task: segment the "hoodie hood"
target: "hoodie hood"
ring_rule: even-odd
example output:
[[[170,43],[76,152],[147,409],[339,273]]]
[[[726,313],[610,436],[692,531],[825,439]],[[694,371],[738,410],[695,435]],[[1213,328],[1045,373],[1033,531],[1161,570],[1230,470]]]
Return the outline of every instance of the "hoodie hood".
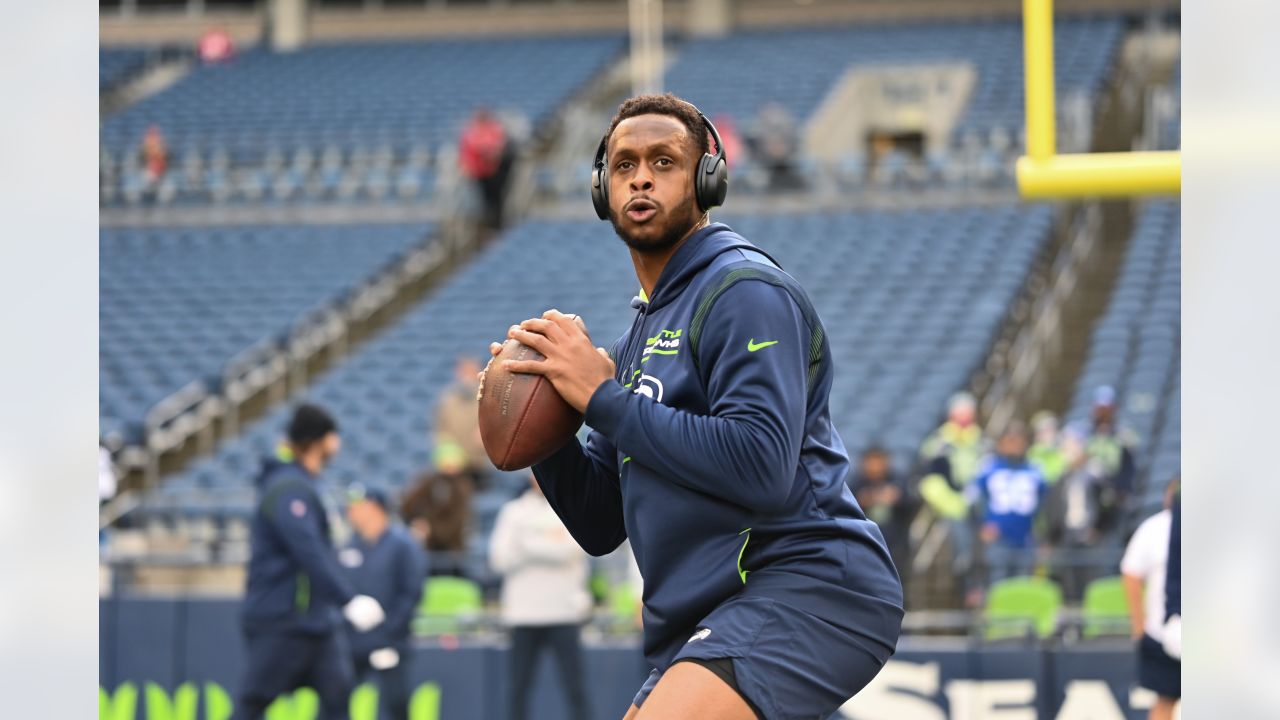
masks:
[[[276,471],[284,467],[292,465],[296,467],[309,477],[311,476],[305,469],[293,462],[287,462],[276,457],[264,457],[259,473],[254,482],[256,488],[260,490],[264,488],[268,480],[275,476]]]
[[[677,298],[697,273],[708,265],[719,255],[730,250],[744,248],[763,254],[780,267],[779,263],[761,249],[744,239],[723,223],[712,223],[690,236],[668,261],[655,286],[653,295],[648,299],[648,310],[652,312],[661,308]]]

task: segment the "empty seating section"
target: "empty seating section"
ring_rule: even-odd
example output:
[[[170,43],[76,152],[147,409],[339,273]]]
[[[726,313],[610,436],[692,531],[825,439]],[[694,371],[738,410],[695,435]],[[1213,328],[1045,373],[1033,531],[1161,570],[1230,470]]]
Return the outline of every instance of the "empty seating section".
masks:
[[[152,54],[151,50],[143,48],[113,48],[99,50],[99,93],[110,90],[127,80],[144,68]]]
[[[694,100],[707,115],[726,113],[741,123],[749,122],[766,103],[779,102],[802,124],[814,113],[830,89],[849,67],[857,65],[969,63],[977,70],[977,80],[966,114],[955,131],[958,138],[970,132],[985,135],[998,128],[1016,142],[1023,129],[1023,33],[1017,20],[970,23],[871,26],[823,30],[804,29],[738,33],[722,39],[697,40],[684,45],[666,76],[671,91]],[[1056,91],[1060,100],[1076,92],[1093,99],[1102,88],[1123,28],[1119,18],[1080,19],[1055,22]]]
[[[234,162],[258,159],[273,149],[286,152],[335,146],[348,153],[355,147],[391,146],[400,153],[419,143],[433,149],[455,139],[469,113],[477,106],[516,110],[536,124],[622,48],[621,36],[582,36],[547,38],[314,44],[295,53],[275,53],[265,49],[249,49],[229,65],[201,67],[172,87],[133,106],[103,123],[102,143],[118,156],[136,148],[147,125],[158,124],[177,153],[192,149],[206,153],[224,149]]]
[[[262,341],[280,337],[307,314],[339,299],[427,238],[430,230],[422,225],[384,225],[284,226],[250,226],[211,228],[103,229],[100,236],[100,417],[108,424],[135,436],[146,413],[157,402],[194,380],[216,383],[225,363],[238,353]]]
[[[984,359],[1002,318],[1049,233],[1052,212],[1046,207],[1010,207],[896,212],[852,212],[728,219],[729,223],[771,251],[810,291],[827,327],[838,371],[832,402],[834,418],[854,453],[874,439],[888,443],[903,462],[910,460],[921,439],[937,422],[947,395],[962,387]],[[431,412],[441,389],[451,382],[455,359],[462,353],[484,358],[487,342],[501,338],[510,323],[554,307],[583,314],[597,343],[608,344],[628,328],[634,312],[628,304],[637,284],[625,251],[605,224],[580,221],[532,221],[514,228],[386,332],[361,346],[348,360],[317,378],[306,395],[332,409],[343,429],[344,447],[327,476],[338,486],[355,481],[401,486],[430,465]],[[169,478],[159,490],[165,501],[196,508],[206,498],[244,498],[257,467],[281,437],[290,407],[280,407],[210,456]],[[498,496],[479,495],[474,504],[481,536],[508,491]],[[224,500],[210,500],[210,506],[225,507]]]
[[[1134,510],[1142,518],[1159,508],[1163,486],[1180,469],[1180,290],[1181,268],[1179,203],[1170,201],[1152,201],[1141,212],[1107,310],[1094,328],[1086,366],[1079,380],[1068,418],[1076,421],[1087,418],[1094,389],[1104,384],[1116,388],[1119,423],[1137,435],[1136,459],[1139,476],[1139,495]]]

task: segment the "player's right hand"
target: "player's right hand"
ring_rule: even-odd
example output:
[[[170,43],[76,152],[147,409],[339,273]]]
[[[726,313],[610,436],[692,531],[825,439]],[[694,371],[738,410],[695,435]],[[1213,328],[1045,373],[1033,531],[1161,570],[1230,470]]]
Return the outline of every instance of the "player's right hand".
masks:
[[[343,607],[343,616],[360,632],[366,632],[380,625],[385,619],[385,612],[376,599],[367,595],[357,595]]]

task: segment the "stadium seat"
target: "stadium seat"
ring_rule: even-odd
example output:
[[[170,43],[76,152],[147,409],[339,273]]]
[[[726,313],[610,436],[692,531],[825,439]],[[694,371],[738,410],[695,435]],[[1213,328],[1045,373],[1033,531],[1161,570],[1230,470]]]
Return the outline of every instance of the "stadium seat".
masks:
[[[986,601],[984,639],[995,640],[1026,637],[1030,634],[1042,638],[1050,638],[1056,630],[1059,609],[1062,604],[1062,592],[1057,583],[1046,579],[1033,577],[1014,577],[995,583],[989,588]]]
[[[483,608],[482,593],[479,585],[465,578],[448,576],[434,576],[426,581],[424,591],[414,623],[414,633],[421,635],[434,635],[456,633]]]
[[[215,390],[226,362],[254,345],[273,342],[318,309],[335,303],[431,236],[431,227],[423,225],[390,224],[382,225],[274,226],[236,226],[211,228],[103,229],[100,234],[99,312],[102,338],[99,347],[100,411],[104,427],[113,427],[136,443],[144,417],[156,403],[190,383],[201,380]],[[309,260],[300,268],[292,259],[304,256]]]
[[[1083,599],[1083,623],[1082,634],[1085,639],[1111,635],[1127,635],[1129,631],[1130,610],[1122,579],[1118,576],[1095,579],[1086,587]]]

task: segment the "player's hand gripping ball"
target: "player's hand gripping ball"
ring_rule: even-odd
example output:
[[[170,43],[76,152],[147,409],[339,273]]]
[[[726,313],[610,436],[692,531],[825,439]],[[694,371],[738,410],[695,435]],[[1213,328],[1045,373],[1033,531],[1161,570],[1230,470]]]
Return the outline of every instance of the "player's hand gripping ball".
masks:
[[[592,392],[605,380],[613,377],[613,364],[604,350],[592,347],[585,325],[579,317],[552,310],[537,319],[532,319],[511,328],[507,342],[490,345],[492,357],[480,377],[478,412],[481,437],[487,454],[497,468],[509,471],[528,467],[547,458],[571,439],[583,422],[583,412]],[[572,404],[562,394],[558,386],[570,389]]]

